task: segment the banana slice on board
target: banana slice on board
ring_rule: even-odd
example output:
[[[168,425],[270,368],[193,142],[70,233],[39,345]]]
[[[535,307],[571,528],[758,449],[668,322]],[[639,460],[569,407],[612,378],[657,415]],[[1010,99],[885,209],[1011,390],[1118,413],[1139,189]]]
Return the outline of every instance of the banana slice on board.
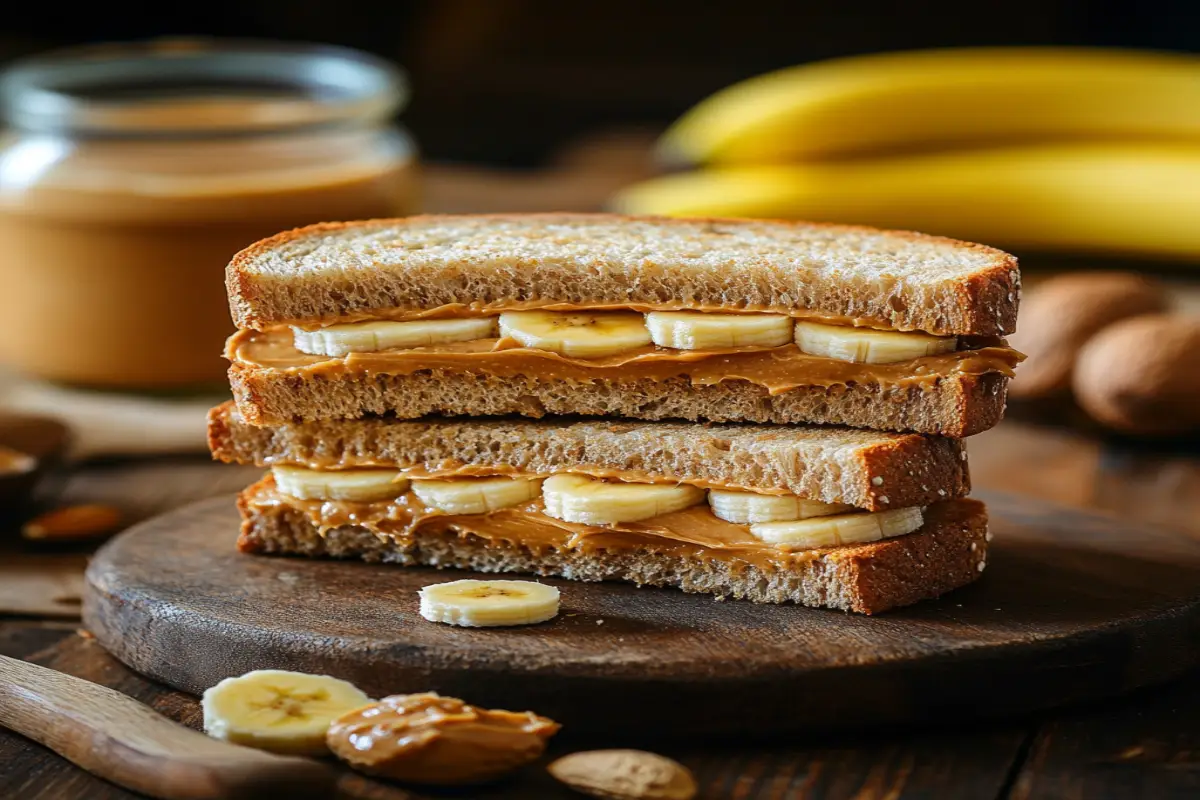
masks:
[[[957,337],[939,337],[917,332],[882,331],[866,328],[830,325],[799,320],[795,325],[795,341],[800,350],[807,353],[849,362],[877,364],[899,362],[952,351],[957,347]]]
[[[557,588],[532,581],[510,580],[480,580],[467,579],[427,586],[419,591],[421,617],[430,621],[465,627],[491,627],[533,624],[551,619],[558,614],[560,594]]]
[[[645,322],[654,343],[659,346],[687,350],[699,350],[746,346],[776,347],[788,344],[793,340],[792,320],[788,316],[768,314],[724,314],[693,312],[651,312],[646,314]]]
[[[638,521],[681,510],[703,502],[705,494],[704,489],[684,484],[644,484],[608,481],[573,474],[561,474],[548,477],[543,484],[543,496],[546,514],[565,521],[597,525]]]
[[[395,348],[410,348],[495,337],[497,330],[497,320],[493,317],[478,318],[421,320],[404,322],[382,321],[340,324],[309,331],[293,326],[294,346],[303,353],[338,357],[357,352],[374,352]]]
[[[919,506],[874,513],[853,513],[791,521],[750,524],[751,533],[762,540],[788,550],[802,550],[872,542],[885,538],[911,533],[921,527],[923,520],[922,510]]]
[[[708,500],[713,512],[719,518],[736,524],[797,520],[845,513],[854,510],[853,506],[842,504],[834,504],[802,499],[793,495],[776,496],[747,492],[724,490],[709,490]]]
[[[332,721],[350,711],[371,703],[372,699],[348,682],[328,676],[277,670],[258,670],[236,677],[227,678],[204,692],[202,703],[205,732],[213,738],[283,754],[320,756],[328,753],[326,733]]]
[[[541,490],[541,480],[532,478],[487,477],[444,480],[415,480],[412,484],[413,491],[425,506],[451,514],[481,514],[529,501],[538,497]]]
[[[395,498],[408,489],[408,481],[399,479],[399,471],[384,469],[315,470],[292,466],[276,465],[272,469],[276,485],[282,493],[301,499],[318,500],[376,501]]]
[[[650,333],[646,328],[643,315],[630,312],[606,312],[584,313],[534,311],[504,312],[499,317],[500,335],[514,339],[526,347],[550,351],[572,357],[593,358],[619,354],[647,346],[652,343]]]

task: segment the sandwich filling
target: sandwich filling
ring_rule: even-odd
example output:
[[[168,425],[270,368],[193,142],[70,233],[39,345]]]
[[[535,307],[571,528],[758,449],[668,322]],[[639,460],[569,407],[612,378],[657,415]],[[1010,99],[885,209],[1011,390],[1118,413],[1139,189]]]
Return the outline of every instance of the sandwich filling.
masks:
[[[229,340],[225,354],[232,361],[261,368],[316,373],[350,372],[402,375],[425,370],[476,371],[503,377],[532,374],[581,382],[596,378],[663,379],[684,376],[698,386],[743,379],[776,394],[803,386],[826,386],[868,381],[888,385],[928,385],[950,376],[998,373],[1011,377],[1022,356],[1000,339],[985,337],[946,337],[822,323],[765,313],[705,313],[693,311],[535,311],[504,312],[488,316],[432,318],[348,323],[315,328],[278,327],[262,331],[240,331]]]
[[[518,477],[506,475],[411,480],[395,469],[316,470],[279,465],[244,498],[253,512],[281,505],[299,512],[321,533],[346,525],[362,526],[385,539],[410,542],[423,531],[451,531],[527,547],[534,551],[563,547],[584,552],[634,550],[680,553],[747,564],[763,569],[782,568],[830,548],[869,543],[918,531],[939,505],[869,512],[846,505],[806,500],[796,496],[704,488],[686,483],[635,483],[574,473]]]

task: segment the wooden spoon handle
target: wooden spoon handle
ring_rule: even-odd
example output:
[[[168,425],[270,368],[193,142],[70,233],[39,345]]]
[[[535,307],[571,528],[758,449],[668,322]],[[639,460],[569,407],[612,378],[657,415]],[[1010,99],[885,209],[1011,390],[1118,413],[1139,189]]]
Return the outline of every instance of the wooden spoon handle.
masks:
[[[294,797],[329,797],[333,795],[338,773],[329,766],[311,759],[280,756],[219,741],[172,721],[143,704],[110,688],[29,663],[0,655],[0,724],[48,747],[91,773],[137,792],[169,800],[198,800],[208,798],[257,798],[285,792]]]

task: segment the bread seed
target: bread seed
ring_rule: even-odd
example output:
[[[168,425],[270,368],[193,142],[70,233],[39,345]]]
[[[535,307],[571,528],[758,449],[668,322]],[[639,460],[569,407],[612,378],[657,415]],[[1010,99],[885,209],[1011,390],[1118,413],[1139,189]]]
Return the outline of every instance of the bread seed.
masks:
[[[574,753],[554,761],[547,768],[552,776],[574,790],[587,795],[614,800],[691,800],[697,794],[697,785],[690,771],[675,761],[649,752],[634,750],[599,750]]]

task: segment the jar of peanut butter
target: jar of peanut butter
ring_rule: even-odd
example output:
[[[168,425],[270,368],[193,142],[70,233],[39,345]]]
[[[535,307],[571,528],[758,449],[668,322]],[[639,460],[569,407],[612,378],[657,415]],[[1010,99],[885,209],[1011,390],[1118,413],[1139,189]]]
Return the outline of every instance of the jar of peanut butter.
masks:
[[[415,158],[409,137],[391,121],[405,97],[401,75],[387,63],[353,51],[330,47],[187,41],[72,49],[18,63],[0,75],[0,100],[8,127],[0,140],[0,360],[32,375],[73,384],[132,389],[204,387],[223,381],[222,341],[232,331],[222,269],[235,252],[259,239],[293,227],[323,221],[403,215],[416,211]]]

